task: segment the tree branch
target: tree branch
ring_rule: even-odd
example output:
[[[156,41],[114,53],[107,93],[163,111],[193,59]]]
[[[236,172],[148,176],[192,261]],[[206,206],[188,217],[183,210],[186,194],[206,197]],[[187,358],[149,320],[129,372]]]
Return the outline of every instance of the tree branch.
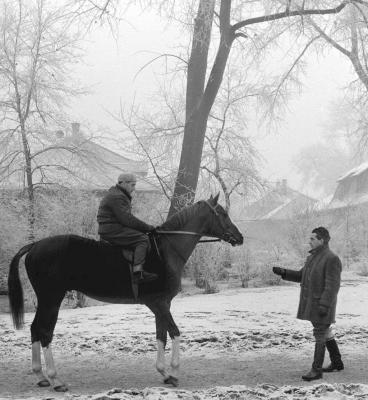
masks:
[[[334,47],[342,53],[349,57],[350,59],[351,54],[348,50],[344,48],[335,41],[322,30],[310,17],[308,20],[308,21],[323,38]]]
[[[281,80],[276,89],[275,94],[273,97],[273,101],[271,106],[271,110],[273,110],[275,106],[276,100],[276,99],[281,88],[284,83],[290,75],[293,70],[305,54],[310,46],[312,45],[315,40],[319,39],[319,36],[312,38],[306,45],[303,50],[294,61],[289,69],[283,76]]]
[[[345,8],[347,4],[351,3],[351,0],[345,0],[336,7],[328,9],[304,9],[291,11],[287,10],[281,13],[277,13],[258,17],[251,18],[237,23],[232,26],[234,33],[239,29],[243,28],[245,26],[261,23],[274,21],[280,19],[287,18],[295,16],[312,15],[319,15],[334,14],[338,13]],[[357,0],[360,4],[363,1]]]
[[[135,81],[135,80],[142,71],[150,65],[159,59],[165,57],[165,58],[169,58],[170,57],[179,59],[181,61],[187,65],[188,65],[188,62],[182,58],[174,54],[164,53],[166,54],[162,54],[154,58],[142,66],[134,76],[133,80]]]

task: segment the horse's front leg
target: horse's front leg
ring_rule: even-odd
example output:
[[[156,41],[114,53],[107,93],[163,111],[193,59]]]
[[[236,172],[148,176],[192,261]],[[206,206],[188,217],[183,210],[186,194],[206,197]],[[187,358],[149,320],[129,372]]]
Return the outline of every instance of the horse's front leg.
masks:
[[[170,305],[166,302],[162,302],[147,306],[154,312],[156,323],[157,353],[156,368],[160,374],[164,377],[164,382],[176,386],[178,385],[179,365],[180,341],[180,333],[173,319],[169,309]],[[167,369],[165,359],[165,349],[167,341],[167,331],[172,339],[172,356],[170,366],[170,373]]]

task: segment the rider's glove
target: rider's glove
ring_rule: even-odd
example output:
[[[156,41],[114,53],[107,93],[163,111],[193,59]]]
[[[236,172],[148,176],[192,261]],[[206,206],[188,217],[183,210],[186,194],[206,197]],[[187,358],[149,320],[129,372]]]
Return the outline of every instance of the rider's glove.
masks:
[[[147,232],[148,233],[153,233],[155,231],[156,227],[152,225],[148,225]]]

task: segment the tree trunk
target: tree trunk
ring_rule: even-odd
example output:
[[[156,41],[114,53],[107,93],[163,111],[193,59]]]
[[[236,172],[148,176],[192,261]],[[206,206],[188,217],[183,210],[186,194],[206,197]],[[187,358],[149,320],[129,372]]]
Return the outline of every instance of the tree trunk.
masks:
[[[24,123],[21,126],[21,133],[23,148],[23,152],[25,160],[25,166],[26,184],[27,194],[29,206],[28,211],[28,240],[32,242],[35,238],[35,204],[33,182],[32,171],[31,158],[29,144],[27,138]]]
[[[178,173],[169,213],[170,216],[187,204],[193,201],[199,172],[198,157],[202,152],[206,122],[198,111],[200,107],[204,91],[210,42],[215,4],[215,0],[200,0],[197,15],[195,19],[191,53],[188,65],[186,100],[186,122],[184,130],[184,135]]]
[[[217,55],[204,92],[205,72],[204,66],[207,65],[207,60],[214,9],[214,1],[201,0],[195,24],[192,49],[188,69],[186,116],[186,121],[179,168],[168,217],[189,203],[193,202],[197,186],[202,155],[204,140],[209,114],[221,84],[223,75],[234,37],[230,24],[231,0],[221,0],[220,17],[220,23],[221,37]]]

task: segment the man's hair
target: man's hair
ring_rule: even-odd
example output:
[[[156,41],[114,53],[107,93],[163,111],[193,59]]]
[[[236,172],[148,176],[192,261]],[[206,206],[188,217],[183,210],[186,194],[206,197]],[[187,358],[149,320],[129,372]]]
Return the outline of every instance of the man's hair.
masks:
[[[326,228],[322,227],[318,227],[314,229],[313,229],[312,233],[315,233],[318,239],[320,240],[322,239],[325,245],[326,244],[328,243],[330,239],[330,235],[328,230]]]

